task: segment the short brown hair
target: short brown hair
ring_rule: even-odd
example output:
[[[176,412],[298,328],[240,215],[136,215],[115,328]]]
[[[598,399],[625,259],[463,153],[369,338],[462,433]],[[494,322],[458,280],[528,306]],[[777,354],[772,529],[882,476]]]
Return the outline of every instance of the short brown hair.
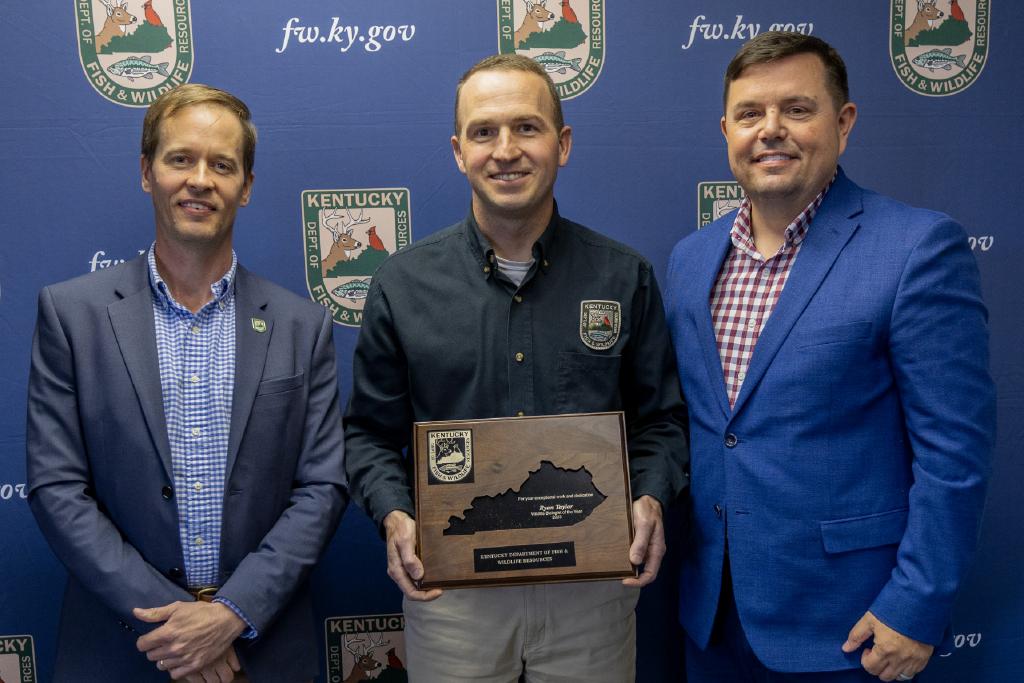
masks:
[[[152,164],[159,143],[160,125],[162,121],[184,108],[196,105],[212,105],[224,107],[233,113],[242,125],[243,131],[243,163],[244,173],[247,178],[254,167],[257,131],[251,120],[251,114],[247,105],[238,98],[223,90],[206,85],[194,83],[187,83],[176,87],[160,95],[149,107],[144,118],[141,145],[141,155]]]
[[[464,73],[457,84],[455,102],[454,131],[458,137],[460,127],[458,110],[462,86],[474,75],[483,71],[518,71],[532,73],[542,78],[546,85],[552,100],[552,110],[556,131],[561,131],[565,124],[560,99],[555,85],[543,67],[531,58],[522,55],[509,53],[492,55],[481,60]]]
[[[837,110],[849,101],[849,91],[846,67],[842,59],[836,50],[822,39],[796,32],[771,31],[759,34],[743,45],[728,65],[724,78],[723,108],[726,104],[731,83],[740,77],[745,69],[754,65],[769,63],[794,55],[808,53],[817,55],[823,63],[826,73],[826,84]]]

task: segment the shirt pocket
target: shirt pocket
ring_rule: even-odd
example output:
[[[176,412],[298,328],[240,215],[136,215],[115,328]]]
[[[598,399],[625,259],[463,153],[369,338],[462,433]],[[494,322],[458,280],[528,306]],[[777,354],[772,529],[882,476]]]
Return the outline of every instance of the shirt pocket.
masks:
[[[861,340],[867,339],[871,336],[872,325],[871,321],[860,321],[824,327],[803,331],[797,339],[797,348],[803,348],[831,344],[855,342]]]
[[[559,352],[557,368],[557,410],[559,414],[571,413],[602,412],[622,409],[619,391],[619,379],[621,364],[621,355],[590,354],[573,352]]]
[[[834,554],[900,543],[905,533],[908,516],[908,507],[903,507],[890,511],[855,517],[819,522],[825,551],[830,554]]]
[[[297,389],[303,385],[304,376],[304,372],[299,372],[298,374],[291,376],[267,379],[260,382],[257,391],[257,396],[282,393]]]

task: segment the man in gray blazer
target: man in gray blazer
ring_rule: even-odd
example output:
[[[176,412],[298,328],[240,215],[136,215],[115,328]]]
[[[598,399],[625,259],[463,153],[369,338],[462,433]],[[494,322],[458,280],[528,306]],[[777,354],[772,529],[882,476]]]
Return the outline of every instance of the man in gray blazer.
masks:
[[[347,502],[331,318],[326,310],[244,270],[231,247],[236,209],[249,203],[256,136],[246,104],[224,91],[189,83],[160,96],[146,113],[142,142],[142,186],[153,198],[156,228],[154,245],[135,261],[45,288],[41,293],[29,384],[27,447],[29,503],[46,538],[69,572],[60,625],[54,681],[244,681],[281,683],[312,680],[318,668],[307,577],[333,533]]]

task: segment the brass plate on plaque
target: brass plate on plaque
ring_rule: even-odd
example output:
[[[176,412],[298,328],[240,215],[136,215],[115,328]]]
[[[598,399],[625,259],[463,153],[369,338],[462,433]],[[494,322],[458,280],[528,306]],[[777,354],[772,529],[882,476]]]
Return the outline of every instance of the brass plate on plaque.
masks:
[[[633,532],[624,418],[622,412],[415,423],[413,438],[416,475],[417,545],[425,570],[421,587],[459,587],[588,580],[635,576],[635,570],[627,558]]]

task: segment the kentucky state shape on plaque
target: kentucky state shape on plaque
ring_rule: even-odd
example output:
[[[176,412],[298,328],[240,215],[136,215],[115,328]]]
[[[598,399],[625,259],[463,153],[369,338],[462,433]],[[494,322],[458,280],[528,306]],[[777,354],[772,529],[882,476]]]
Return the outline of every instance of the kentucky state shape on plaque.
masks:
[[[449,519],[448,527],[443,530],[443,535],[467,535],[485,531],[532,528],[562,527],[574,525],[586,519],[607,497],[594,485],[592,475],[583,467],[572,469],[561,468],[544,459],[537,470],[531,471],[517,492],[510,489],[496,496],[476,496],[461,518],[453,515]]]

